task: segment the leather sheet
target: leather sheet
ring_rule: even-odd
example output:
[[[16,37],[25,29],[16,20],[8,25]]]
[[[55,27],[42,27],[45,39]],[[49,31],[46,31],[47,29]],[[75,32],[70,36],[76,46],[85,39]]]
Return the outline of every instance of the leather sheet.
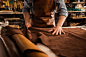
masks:
[[[7,47],[5,47],[5,49],[9,49],[8,53],[7,54],[9,54],[9,57],[23,57],[23,55],[16,43],[12,38],[6,35],[6,29],[5,28],[2,28],[2,33],[1,36],[4,40],[7,46]],[[7,33],[8,35],[9,33]],[[4,53],[2,55],[4,55]],[[1,52],[3,51],[3,50]],[[12,34],[12,33],[11,34]],[[8,47],[8,48],[7,47]],[[0,56],[1,57],[1,56]]]
[[[0,57],[8,57],[8,55],[6,51],[5,47],[1,39],[0,40]],[[4,54],[4,55],[3,56],[3,54]]]
[[[29,28],[29,29],[32,33],[32,34],[38,33],[39,34],[38,38],[40,38],[43,44],[50,48],[56,55],[59,55],[67,57],[86,57],[86,44],[85,46],[86,42],[86,31],[81,29],[82,28],[66,28],[62,29],[66,32],[65,36],[64,34],[56,36],[57,35],[51,35],[53,34],[46,32],[50,29],[48,28]],[[34,37],[35,39],[34,35],[31,36],[33,36],[32,39],[33,37],[32,41],[34,41]]]
[[[18,31],[18,29],[14,29],[10,27],[7,27],[7,30],[8,32],[7,33],[8,36],[12,36],[10,38],[12,37],[12,38],[15,42],[14,43],[17,44],[17,48],[19,48],[19,50],[16,49],[14,50],[12,49],[12,47],[10,46],[11,47],[11,51],[16,52],[14,54],[12,54],[12,57],[14,55],[14,57],[16,57],[15,55],[17,55],[17,57],[21,56],[21,55],[24,55],[24,57],[48,57],[47,54],[45,54],[42,50],[38,48],[38,47],[25,37],[24,37],[24,35],[21,35],[21,32],[20,31]],[[6,36],[2,33],[2,37],[6,38],[4,36]],[[13,44],[13,48],[16,48]],[[19,33],[15,33],[15,32],[20,32],[20,34]],[[14,33],[12,33],[13,31]],[[21,52],[19,50],[21,50]],[[22,52],[22,54],[20,54]],[[9,29],[11,29],[9,30]],[[8,41],[6,40],[6,41]],[[20,55],[18,56],[18,55]],[[11,30],[12,29],[12,30]],[[15,32],[14,32],[15,31]],[[11,42],[11,41],[10,41]],[[9,45],[8,45],[9,46]],[[17,50],[17,51],[16,50]],[[19,53],[18,53],[19,52]],[[17,53],[17,54],[16,53]],[[14,55],[15,54],[15,55]]]
[[[3,37],[9,49],[10,56],[8,57],[23,57],[23,55],[19,48],[13,39],[11,39],[7,36],[5,35],[1,36]],[[5,48],[6,48],[6,47],[5,46]],[[3,53],[3,55],[4,55],[4,54]]]
[[[36,43],[40,42],[51,49],[56,55],[58,55],[66,57],[86,57],[86,31],[81,29],[82,28],[63,28],[63,30],[64,30],[66,34],[58,35],[52,35],[52,34],[48,32],[47,31],[52,28],[40,28],[32,27],[27,30],[26,27],[23,29],[22,30],[23,33],[27,38],[28,39],[34,43],[36,44]],[[9,30],[10,27],[5,28],[8,30]],[[16,31],[16,34],[20,32]],[[15,30],[16,29],[12,29],[11,31]],[[20,34],[22,33],[18,34],[22,36],[24,36]],[[17,40],[16,40],[17,42],[19,41]],[[21,38],[23,37],[19,37]]]

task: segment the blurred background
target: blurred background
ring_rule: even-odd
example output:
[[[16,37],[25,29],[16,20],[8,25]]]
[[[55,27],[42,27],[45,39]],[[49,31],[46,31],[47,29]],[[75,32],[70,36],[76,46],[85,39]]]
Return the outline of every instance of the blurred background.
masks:
[[[9,25],[17,27],[17,25],[19,29],[23,28],[24,26],[24,19],[23,15],[22,10],[24,4],[24,0],[0,0],[0,22],[9,22]],[[68,16],[63,26],[65,27],[70,26],[78,26],[86,24],[86,1],[84,0],[64,0],[65,3],[68,11]],[[55,8],[56,6],[55,11],[55,21],[57,24],[58,20],[58,6],[56,3],[55,6],[56,4]],[[31,23],[32,14],[32,10],[30,10],[30,17],[31,15],[30,21]]]

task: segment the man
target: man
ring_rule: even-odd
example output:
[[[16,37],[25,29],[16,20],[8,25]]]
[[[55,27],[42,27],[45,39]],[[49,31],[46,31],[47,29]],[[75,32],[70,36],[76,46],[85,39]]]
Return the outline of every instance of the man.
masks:
[[[29,21],[30,17],[30,13],[29,12],[31,8],[34,10],[33,11],[32,24],[32,26],[38,27],[55,27],[51,29],[50,31],[49,29],[49,32],[53,31],[53,33],[51,34],[55,35],[59,35],[57,34],[61,35],[63,33],[64,34],[66,33],[62,30],[62,26],[65,20],[68,15],[68,13],[65,5],[64,0],[55,0],[56,4],[57,2],[58,8],[59,18],[56,26],[56,28],[55,25],[54,17],[54,13],[55,5],[54,0],[24,0],[23,14],[24,15],[25,23],[25,24],[27,28],[31,27],[31,25]],[[31,2],[33,4],[32,8],[31,6]]]

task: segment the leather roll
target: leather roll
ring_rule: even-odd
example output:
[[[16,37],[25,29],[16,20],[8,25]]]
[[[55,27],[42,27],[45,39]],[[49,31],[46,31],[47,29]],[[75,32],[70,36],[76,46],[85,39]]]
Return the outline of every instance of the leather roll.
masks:
[[[12,37],[16,42],[18,46],[22,52],[25,56],[26,57],[48,57],[47,54],[46,54],[34,44],[24,36],[20,34],[16,34],[12,35]]]

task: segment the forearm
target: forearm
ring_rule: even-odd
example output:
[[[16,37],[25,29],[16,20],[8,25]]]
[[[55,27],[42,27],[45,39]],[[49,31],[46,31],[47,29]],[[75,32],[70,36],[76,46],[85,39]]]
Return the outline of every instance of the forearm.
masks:
[[[59,19],[63,19],[64,17],[66,19],[68,15],[67,8],[66,8],[66,5],[65,5],[64,0],[56,0],[57,6],[58,6],[58,12],[60,17],[59,17]],[[61,16],[63,16],[62,18]],[[65,17],[66,17],[66,18]]]
[[[23,15],[25,20],[25,24],[26,23],[30,22],[30,14],[28,12],[24,12]]]
[[[61,28],[66,18],[64,15],[60,15],[56,26],[61,26]]]

